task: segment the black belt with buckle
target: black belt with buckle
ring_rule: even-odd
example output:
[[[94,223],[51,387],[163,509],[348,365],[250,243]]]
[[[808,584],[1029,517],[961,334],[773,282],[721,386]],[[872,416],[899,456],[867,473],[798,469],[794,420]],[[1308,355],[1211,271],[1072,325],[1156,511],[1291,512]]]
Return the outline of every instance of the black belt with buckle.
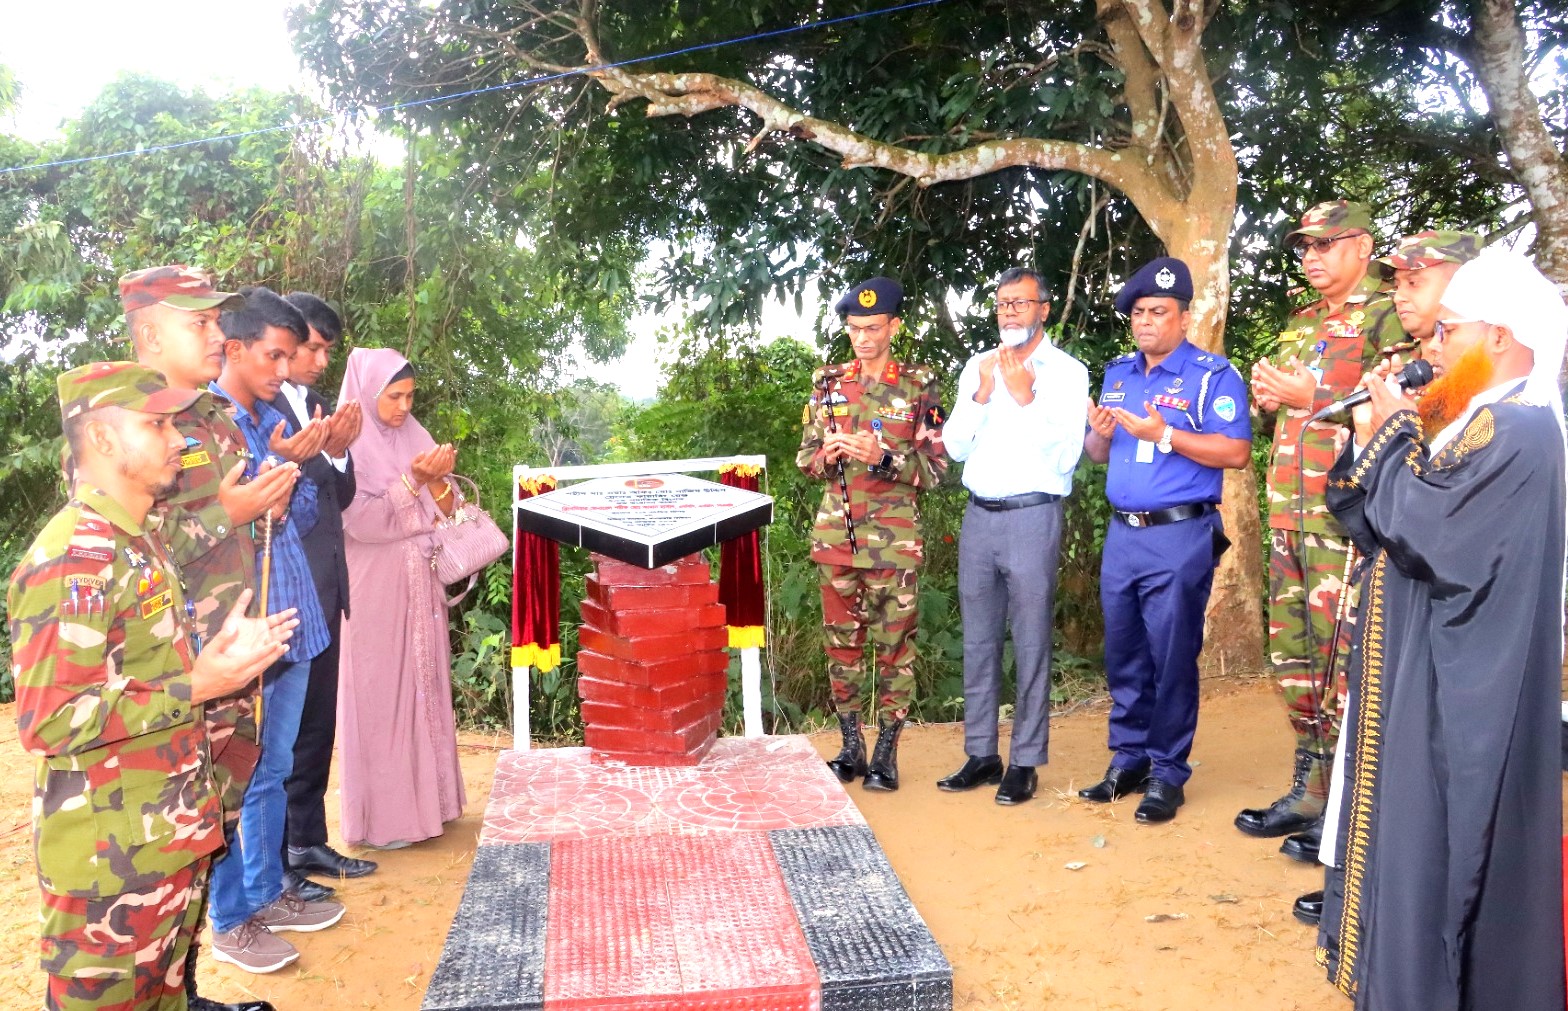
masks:
[[[969,497],[970,502],[989,511],[1003,511],[1024,508],[1061,501],[1062,496],[1055,494],[1039,492],[1027,493],[999,498],[983,498],[970,492]]]
[[[1145,512],[1128,512],[1116,510],[1115,514],[1131,527],[1136,528],[1168,524],[1206,515],[1215,511],[1217,507],[1212,503],[1197,503],[1177,506],[1164,509]]]

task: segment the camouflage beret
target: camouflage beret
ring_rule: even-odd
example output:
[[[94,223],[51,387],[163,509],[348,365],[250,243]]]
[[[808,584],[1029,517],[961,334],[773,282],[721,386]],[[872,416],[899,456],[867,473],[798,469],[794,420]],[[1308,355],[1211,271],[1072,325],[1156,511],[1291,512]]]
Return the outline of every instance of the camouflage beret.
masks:
[[[61,373],[56,379],[62,422],[97,409],[114,406],[151,414],[175,414],[189,407],[200,395],[199,391],[170,387],[161,373],[134,362],[113,361],[92,363]]]
[[[1291,246],[1298,237],[1319,237],[1332,236],[1359,229],[1375,235],[1369,210],[1364,204],[1342,200],[1320,202],[1302,216],[1300,226],[1286,234],[1286,244]]]
[[[901,311],[903,300],[903,290],[899,283],[887,277],[873,277],[851,288],[835,305],[835,310],[841,319],[849,315],[868,315],[883,314],[896,315]]]
[[[1462,264],[1475,258],[1481,252],[1482,242],[1478,233],[1453,230],[1427,230],[1402,237],[1393,253],[1376,261],[1393,269],[1418,269],[1444,263]]]
[[[1191,302],[1193,295],[1193,286],[1189,268],[1182,260],[1171,257],[1159,257],[1143,266],[1129,280],[1115,298],[1115,308],[1120,314],[1128,315],[1138,299],[1151,296],[1172,298],[1184,302]]]
[[[197,311],[211,308],[238,309],[244,306],[244,296],[215,290],[212,276],[206,272],[190,268],[181,263],[143,269],[126,274],[119,279],[119,291],[124,311],[129,312],[156,304],[161,304],[187,311]]]

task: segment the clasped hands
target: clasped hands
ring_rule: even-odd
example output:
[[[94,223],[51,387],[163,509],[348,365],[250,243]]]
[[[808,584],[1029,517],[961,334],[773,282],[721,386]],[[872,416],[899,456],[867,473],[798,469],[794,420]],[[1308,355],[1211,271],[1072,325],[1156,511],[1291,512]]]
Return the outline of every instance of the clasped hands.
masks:
[[[324,451],[328,456],[341,457],[360,433],[363,418],[362,409],[357,401],[348,401],[340,406],[331,416],[324,418],[319,404],[310,420],[294,436],[285,436],[286,422],[280,421],[269,436],[269,449],[284,460],[302,464]]]
[[[435,446],[414,456],[410,462],[410,469],[414,482],[419,486],[428,486],[442,480],[452,472],[455,466],[455,447],[449,443]]]
[[[1001,381],[1014,401],[1023,406],[1030,404],[1034,398],[1033,384],[1035,376],[1033,366],[1028,357],[1020,352],[1016,347],[1004,345],[980,359],[978,365],[979,385],[973,397],[976,403],[987,404],[997,387],[997,373],[1001,374]]]
[[[826,463],[838,463],[847,458],[854,459],[873,466],[881,462],[884,450],[873,434],[865,432],[846,433],[842,432],[829,432],[825,436],[823,445]]]
[[[1251,372],[1251,384],[1253,400],[1259,411],[1272,412],[1282,407],[1304,410],[1312,407],[1318,382],[1317,376],[1293,355],[1282,369],[1266,359],[1261,359],[1253,365]]]
[[[1105,407],[1098,404],[1091,398],[1088,402],[1088,423],[1095,434],[1108,441],[1118,425],[1140,441],[1159,442],[1168,423],[1158,412],[1153,403],[1145,402],[1146,415],[1141,416],[1119,407]]]
[[[235,693],[257,678],[284,653],[298,621],[294,608],[258,618],[248,618],[245,613],[254,594],[247,588],[242,592],[217,633],[205,646],[195,660],[191,671],[192,703],[199,703]]]

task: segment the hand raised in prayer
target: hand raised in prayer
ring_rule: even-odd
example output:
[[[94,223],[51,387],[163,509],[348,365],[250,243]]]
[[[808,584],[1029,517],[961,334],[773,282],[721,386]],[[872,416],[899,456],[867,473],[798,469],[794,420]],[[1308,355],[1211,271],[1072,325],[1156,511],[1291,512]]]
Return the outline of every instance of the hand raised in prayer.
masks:
[[[323,421],[319,405],[313,416],[298,433],[292,436],[285,436],[287,422],[280,420],[269,437],[269,450],[285,460],[300,463],[306,462],[321,452],[326,443],[329,433],[329,425]]]
[[[444,478],[452,472],[455,465],[455,447],[451,444],[442,444],[418,454],[410,461],[410,468],[414,481],[420,485],[429,485]]]
[[[363,415],[360,405],[357,401],[350,400],[344,404],[340,404],[336,412],[327,420],[328,434],[323,451],[329,456],[339,458],[345,454],[359,435],[362,427]]]

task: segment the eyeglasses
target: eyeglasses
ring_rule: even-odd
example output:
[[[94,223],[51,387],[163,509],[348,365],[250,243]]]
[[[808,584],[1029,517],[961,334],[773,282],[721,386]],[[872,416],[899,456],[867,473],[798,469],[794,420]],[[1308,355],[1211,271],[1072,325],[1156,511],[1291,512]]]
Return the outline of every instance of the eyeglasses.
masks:
[[[1356,237],[1368,233],[1360,232],[1353,232],[1330,237],[1304,238],[1298,241],[1292,246],[1291,251],[1297,259],[1304,259],[1309,251],[1324,254],[1336,243],[1344,239]]]
[[[1466,324],[1481,322],[1483,320],[1454,318],[1452,319],[1435,321],[1433,329],[1433,342],[1442,342],[1445,338],[1445,332]]]
[[[864,336],[878,338],[889,328],[887,323],[862,326],[846,325],[845,331],[852,339]]]
[[[1046,304],[1047,300],[1043,299],[1016,299],[1006,300],[996,299],[993,303],[997,313],[1008,312],[1021,314],[1028,311],[1028,306],[1039,304]]]

